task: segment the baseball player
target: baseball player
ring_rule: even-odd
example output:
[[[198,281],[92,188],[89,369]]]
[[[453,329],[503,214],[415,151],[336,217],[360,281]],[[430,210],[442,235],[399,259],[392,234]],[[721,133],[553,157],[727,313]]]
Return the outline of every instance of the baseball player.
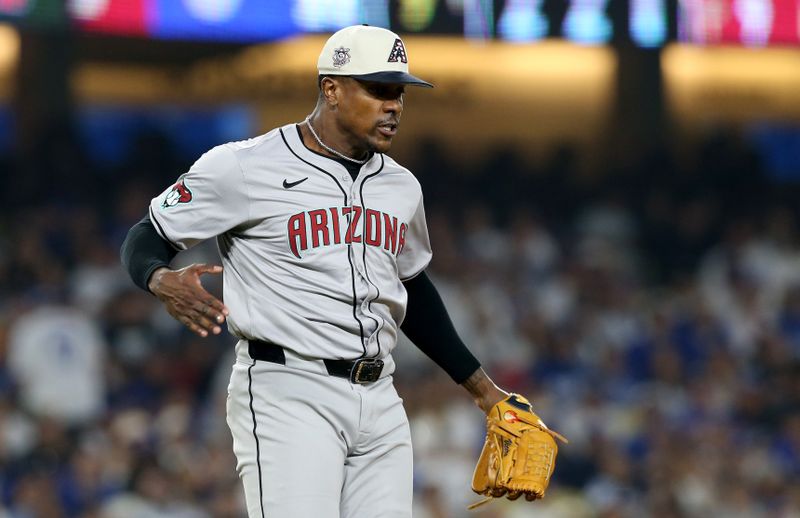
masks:
[[[170,314],[202,337],[220,333],[223,322],[238,340],[229,388],[227,416],[250,517],[411,517],[412,457],[408,420],[392,382],[392,353],[400,329],[472,396],[485,413],[508,396],[490,380],[455,332],[439,296],[424,270],[432,258],[420,185],[412,174],[386,155],[399,128],[406,86],[432,86],[409,73],[408,56],[402,39],[387,29],[354,25],[336,32],[326,43],[318,59],[319,95],[315,109],[302,123],[285,125],[248,141],[228,143],[211,149],[172,185],[151,201],[148,215],[130,230],[120,254],[134,281],[160,299]],[[223,266],[196,264],[174,271],[167,266],[177,253],[211,237],[217,240]],[[223,273],[224,304],[201,287],[201,275]]]

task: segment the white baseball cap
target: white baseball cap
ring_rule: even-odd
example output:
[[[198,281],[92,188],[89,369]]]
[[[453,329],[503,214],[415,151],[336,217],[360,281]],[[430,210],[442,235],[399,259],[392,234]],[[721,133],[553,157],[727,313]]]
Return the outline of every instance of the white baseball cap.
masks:
[[[365,25],[354,25],[339,30],[329,38],[323,48],[318,60],[318,75],[347,76],[362,80],[386,83],[405,84],[429,87],[433,85],[414,76],[409,73],[407,53],[402,39],[392,31],[383,28]]]

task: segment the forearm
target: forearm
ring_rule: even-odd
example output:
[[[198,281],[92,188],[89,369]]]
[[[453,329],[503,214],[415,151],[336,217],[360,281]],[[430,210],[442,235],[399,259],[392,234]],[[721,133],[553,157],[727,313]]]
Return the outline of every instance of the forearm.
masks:
[[[439,294],[425,272],[405,283],[408,294],[408,307],[406,317],[401,328],[411,341],[447,373],[456,383],[461,384],[480,368],[480,363],[471,353],[456,332]]]
[[[151,291],[148,282],[153,274],[159,269],[167,267],[177,253],[171,245],[160,237],[148,216],[144,218],[130,229],[122,246],[120,252],[122,262],[135,284],[144,290]]]

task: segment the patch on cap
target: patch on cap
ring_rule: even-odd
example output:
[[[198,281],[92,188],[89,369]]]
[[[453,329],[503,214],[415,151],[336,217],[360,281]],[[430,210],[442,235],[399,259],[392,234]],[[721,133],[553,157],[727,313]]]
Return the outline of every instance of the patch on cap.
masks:
[[[408,63],[406,51],[403,43],[400,38],[396,38],[391,52],[387,62],[397,62]]]
[[[350,48],[340,47],[334,50],[333,57],[333,67],[339,68],[350,62]]]

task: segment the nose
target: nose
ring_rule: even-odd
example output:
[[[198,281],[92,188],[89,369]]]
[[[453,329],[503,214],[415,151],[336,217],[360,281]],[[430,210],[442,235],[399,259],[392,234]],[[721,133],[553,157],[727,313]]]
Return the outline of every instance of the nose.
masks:
[[[400,115],[403,109],[403,103],[402,96],[398,96],[397,98],[391,99],[384,101],[383,106],[383,111],[387,113],[393,113],[396,117]]]

